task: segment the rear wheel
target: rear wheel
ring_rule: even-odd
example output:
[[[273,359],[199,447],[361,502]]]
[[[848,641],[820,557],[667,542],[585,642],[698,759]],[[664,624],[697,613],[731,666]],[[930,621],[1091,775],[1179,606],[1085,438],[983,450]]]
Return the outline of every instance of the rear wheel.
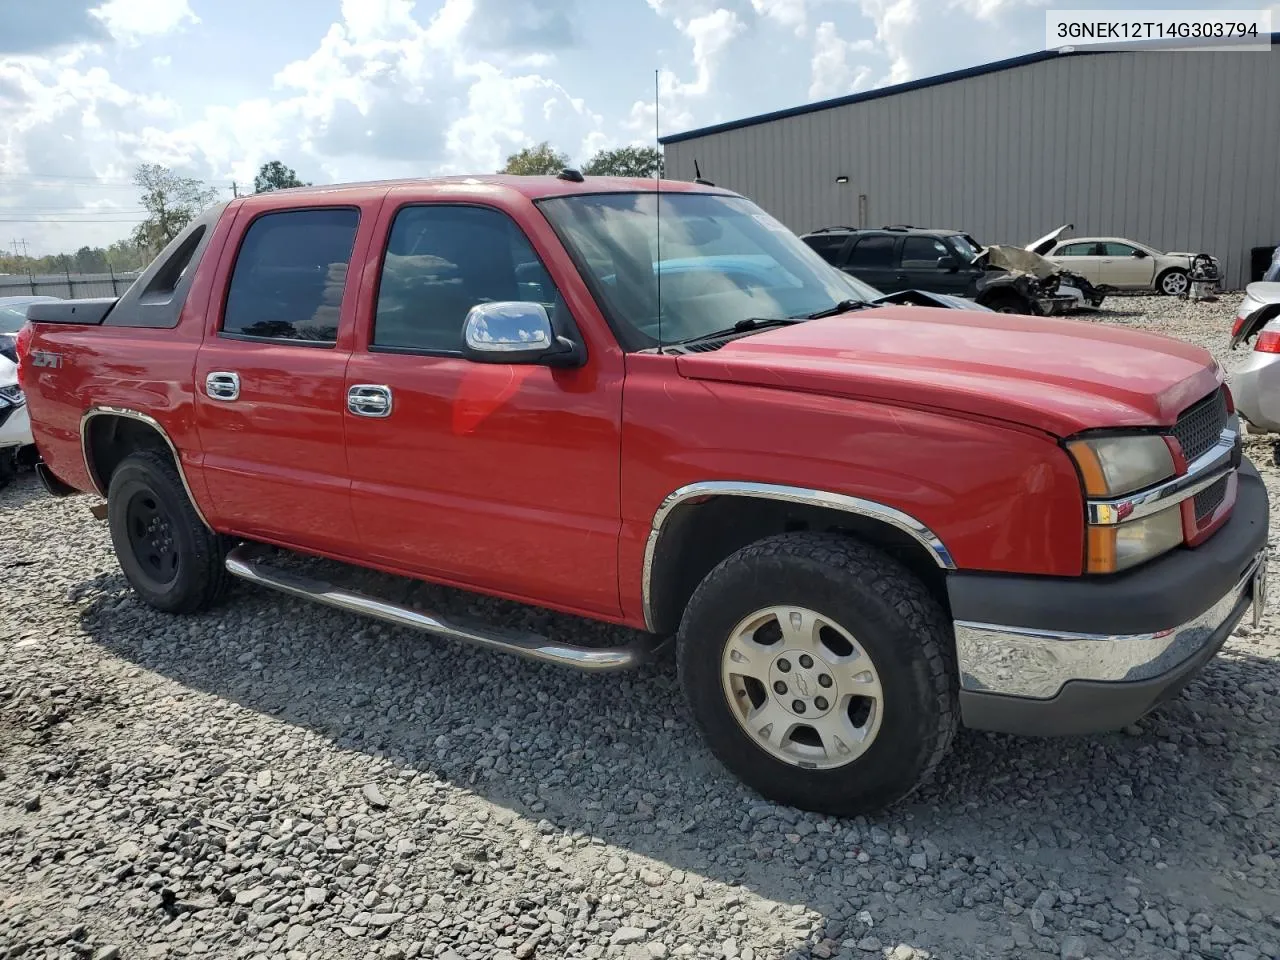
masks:
[[[177,469],[168,455],[154,450],[141,450],[126,457],[111,476],[108,495],[108,524],[117,558],[130,585],[149,605],[170,613],[193,613],[213,603],[225,587],[227,576],[223,563],[229,544],[203,524],[189,499]]]
[[[856,541],[838,535],[798,533],[769,538],[744,548],[721,563],[695,591],[678,632],[678,660],[682,686],[698,726],[713,752],[732,772],[767,798],[811,810],[838,815],[868,813],[905,797],[931,774],[952,741],[958,717],[951,639],[942,609],[920,582],[894,559]]]

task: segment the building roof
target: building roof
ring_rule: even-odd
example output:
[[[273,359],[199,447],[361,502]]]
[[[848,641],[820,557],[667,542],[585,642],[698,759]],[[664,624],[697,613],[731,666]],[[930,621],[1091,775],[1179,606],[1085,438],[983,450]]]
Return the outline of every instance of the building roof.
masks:
[[[897,95],[908,92],[1066,57],[1097,55],[1122,51],[1109,47],[1093,49],[1087,46],[1063,51],[1055,49],[1043,50],[1020,56],[863,92],[811,103],[669,135],[659,139],[659,144],[666,145],[788,118]],[[1269,40],[1273,46],[1280,45],[1280,32],[1272,32]],[[1134,50],[1151,50],[1152,46],[1145,44]],[[1190,41],[1176,41],[1177,46],[1186,47]]]

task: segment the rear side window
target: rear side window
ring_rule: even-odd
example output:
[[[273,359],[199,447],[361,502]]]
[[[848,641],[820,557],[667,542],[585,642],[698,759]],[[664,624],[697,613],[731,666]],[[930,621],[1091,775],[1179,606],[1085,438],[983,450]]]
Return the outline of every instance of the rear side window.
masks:
[[[1101,255],[1109,257],[1131,257],[1136,253],[1136,249],[1130,245],[1119,243],[1110,242],[1101,244]]]
[[[233,269],[223,323],[223,334],[255,338],[290,340],[317,345],[332,345],[337,337],[340,309],[360,214],[354,209],[307,210],[265,214],[254,221],[246,234]]]
[[[834,265],[838,265],[841,259],[840,254],[847,240],[847,235],[839,234],[815,234],[804,238],[805,243],[809,246],[827,262]]]
[[[850,254],[849,265],[856,267],[892,267],[894,237],[881,235],[862,238],[856,243]]]
[[[1061,248],[1056,252],[1055,256],[1090,256],[1094,255],[1095,244],[1091,243],[1076,243],[1069,244]]]
[[[372,343],[375,348],[431,353],[455,354],[461,352],[463,327],[468,311],[478,303],[496,301],[525,301],[541,303],[552,314],[560,304],[559,294],[543,264],[518,226],[505,213],[482,207],[436,205],[406,207],[397,214],[390,235],[379,288]]]

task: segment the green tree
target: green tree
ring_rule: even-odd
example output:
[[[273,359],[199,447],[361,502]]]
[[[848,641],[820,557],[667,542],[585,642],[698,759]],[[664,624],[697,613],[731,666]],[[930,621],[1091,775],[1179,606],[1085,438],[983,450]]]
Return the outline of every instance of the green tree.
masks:
[[[218,192],[197,179],[181,177],[168,168],[154,164],[142,164],[136,171],[134,181],[141,192],[140,202],[147,214],[147,219],[135,228],[133,239],[136,246],[152,251],[158,251],[182,231],[200,212],[218,199]]]
[[[293,169],[286,166],[279,160],[273,160],[263,165],[255,178],[254,185],[254,193],[259,194],[275,190],[306,186],[312,185],[300,180]]]
[[[599,151],[587,162],[582,171],[585,175],[600,176],[639,177],[653,178],[661,167],[661,156],[657,148],[651,146],[637,147],[632,145],[619,148]]]
[[[570,165],[569,157],[565,154],[555,151],[546,140],[533,147],[526,147],[508,157],[504,166],[498,173],[521,175],[556,175]]]

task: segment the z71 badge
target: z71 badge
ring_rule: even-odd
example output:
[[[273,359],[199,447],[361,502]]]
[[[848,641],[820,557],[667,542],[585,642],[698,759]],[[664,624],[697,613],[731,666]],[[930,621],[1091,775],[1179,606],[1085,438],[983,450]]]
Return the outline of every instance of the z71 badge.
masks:
[[[61,368],[63,359],[61,354],[36,350],[30,354],[31,359],[30,362],[32,367],[39,368]]]

